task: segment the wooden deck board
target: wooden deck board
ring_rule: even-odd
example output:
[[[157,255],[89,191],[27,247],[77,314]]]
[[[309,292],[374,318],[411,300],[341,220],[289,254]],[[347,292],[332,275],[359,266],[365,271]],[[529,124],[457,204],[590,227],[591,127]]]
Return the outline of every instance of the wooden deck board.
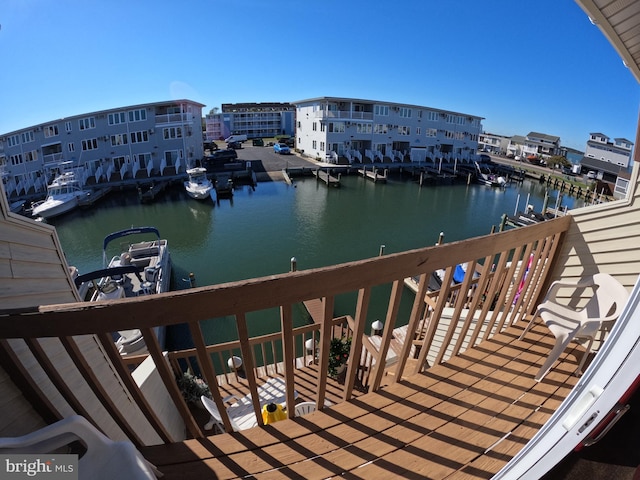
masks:
[[[574,369],[580,356],[570,351],[563,355],[563,364],[555,367],[541,383],[533,378],[551,346],[547,331],[538,324],[522,342],[517,340],[521,328],[513,328],[445,363],[386,387],[378,392],[361,395],[349,402],[338,404],[298,419],[240,432],[187,441],[180,444],[144,448],[142,453],[165,474],[165,480],[176,478],[200,478],[205,471],[220,478],[234,478],[250,475],[260,478],[329,478],[340,475],[355,478],[376,478],[394,476],[443,478],[488,478],[504,465],[544,423],[575,383]]]

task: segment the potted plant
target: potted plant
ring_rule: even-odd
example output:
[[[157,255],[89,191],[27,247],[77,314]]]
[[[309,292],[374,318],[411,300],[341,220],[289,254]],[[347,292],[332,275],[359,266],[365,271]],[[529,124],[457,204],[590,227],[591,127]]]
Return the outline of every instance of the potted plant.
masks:
[[[204,395],[211,399],[211,392],[206,382],[201,378],[187,371],[185,372],[176,380],[183,397],[187,403],[197,406],[201,406],[201,396]]]
[[[344,369],[350,353],[351,343],[351,338],[346,339],[338,338],[333,338],[331,341],[329,354],[328,373],[330,377],[337,377]]]

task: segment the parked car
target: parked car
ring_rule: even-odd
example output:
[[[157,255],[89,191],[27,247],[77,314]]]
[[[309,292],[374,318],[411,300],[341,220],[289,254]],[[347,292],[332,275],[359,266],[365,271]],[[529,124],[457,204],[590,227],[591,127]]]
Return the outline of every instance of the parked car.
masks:
[[[284,154],[290,154],[290,148],[284,143],[276,143],[274,146],[274,151],[275,153]]]
[[[226,149],[224,150],[218,150],[212,153],[211,157],[215,159],[237,159],[237,154],[235,150],[233,149]]]
[[[227,148],[230,149],[242,149],[242,142],[238,141],[234,141],[229,143],[228,142]]]
[[[264,146],[264,142],[262,138],[256,138],[252,140],[253,147],[254,146]]]
[[[586,176],[587,176],[588,179],[596,179],[596,172],[592,170],[588,172]]]

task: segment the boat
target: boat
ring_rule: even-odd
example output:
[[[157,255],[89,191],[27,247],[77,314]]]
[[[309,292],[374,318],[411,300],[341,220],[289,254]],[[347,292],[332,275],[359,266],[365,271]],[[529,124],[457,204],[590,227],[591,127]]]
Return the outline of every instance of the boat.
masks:
[[[489,167],[485,166],[481,166],[478,162],[475,162],[476,170],[476,178],[479,183],[485,185],[495,187],[505,187],[507,183],[505,178],[491,171]]]
[[[40,217],[46,219],[61,215],[75,208],[79,205],[80,199],[87,197],[91,193],[82,188],[80,182],[77,177],[75,170],[66,171],[55,177],[53,181],[47,186],[47,196],[45,200],[32,204],[32,216],[37,218]]]
[[[170,291],[171,263],[167,240],[161,238],[158,230],[154,227],[138,227],[115,232],[105,238],[103,244],[103,269],[76,276],[74,282],[82,299],[93,302],[115,300],[125,298],[151,295]],[[121,355],[139,354],[144,352],[145,346],[141,331],[137,329],[118,331],[115,340]],[[119,254],[113,256],[107,265],[107,248],[112,241],[133,235],[152,234],[155,239],[126,244]],[[164,343],[164,328],[155,328],[161,345]]]
[[[185,190],[190,197],[199,200],[204,200],[211,197],[211,192],[214,187],[210,179],[207,178],[207,172],[206,168],[200,167],[196,167],[185,171],[188,175],[188,180],[184,182]]]

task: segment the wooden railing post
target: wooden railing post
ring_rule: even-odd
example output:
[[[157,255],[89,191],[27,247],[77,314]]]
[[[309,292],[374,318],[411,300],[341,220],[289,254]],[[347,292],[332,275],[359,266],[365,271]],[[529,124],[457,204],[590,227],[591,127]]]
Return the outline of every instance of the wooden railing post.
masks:
[[[359,359],[361,358],[362,342],[371,292],[371,288],[367,287],[359,290],[356,308],[355,321],[355,325],[351,343],[351,347],[345,382],[345,388],[343,392],[343,399],[348,400],[352,397],[352,393],[359,364]]]

